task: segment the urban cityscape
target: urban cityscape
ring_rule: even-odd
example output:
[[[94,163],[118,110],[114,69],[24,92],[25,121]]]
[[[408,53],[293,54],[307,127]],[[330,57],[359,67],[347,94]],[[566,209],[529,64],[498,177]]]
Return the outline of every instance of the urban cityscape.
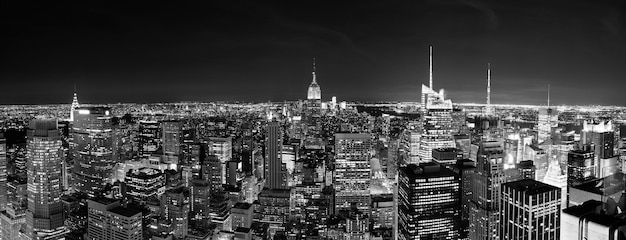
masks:
[[[626,106],[599,104],[589,95],[573,96],[590,104],[567,104],[561,92],[565,83],[556,81],[557,89],[547,80],[529,100],[537,104],[518,103],[506,98],[514,89],[503,90],[496,59],[479,63],[482,78],[469,81],[481,91],[472,93],[473,103],[457,101],[455,96],[467,100],[459,91],[444,90],[452,83],[437,79],[446,69],[437,67],[439,44],[434,41],[416,47],[420,65],[413,66],[416,72],[428,73],[407,83],[413,91],[409,101],[351,99],[352,93],[324,90],[327,77],[325,59],[312,54],[307,62],[307,78],[298,80],[298,88],[278,97],[261,89],[238,88],[251,94],[267,93],[267,98],[258,100],[154,101],[149,93],[142,103],[116,101],[116,92],[107,93],[109,103],[91,103],[82,99],[95,99],[80,90],[86,88],[95,95],[102,94],[82,81],[60,82],[64,103],[17,104],[0,97],[0,225],[0,240],[81,240],[123,240],[286,240],[315,239],[350,240],[419,240],[423,239],[528,240],[626,240]],[[20,91],[16,94],[36,99],[59,88],[47,90]],[[111,81],[122,91],[141,92],[140,88]],[[364,84],[349,84],[351,91],[369,88]],[[269,87],[283,90],[286,84],[266,82]],[[19,82],[16,72],[1,75]],[[485,10],[479,2],[467,1],[468,5]],[[179,96],[174,89],[164,93]]]

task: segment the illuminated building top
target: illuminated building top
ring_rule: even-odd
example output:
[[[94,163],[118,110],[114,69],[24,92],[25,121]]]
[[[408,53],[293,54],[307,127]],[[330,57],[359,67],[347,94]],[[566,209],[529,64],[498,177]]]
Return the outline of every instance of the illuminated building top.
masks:
[[[613,126],[612,121],[602,121],[597,124],[591,123],[587,121],[586,120],[583,124],[583,131],[588,132],[595,132],[600,133],[607,132],[611,132],[615,131]]]
[[[315,64],[315,60],[314,58],[313,64],[312,81],[310,85],[309,85],[307,97],[308,100],[321,100],[321,91],[320,87],[316,81],[316,75],[315,71],[316,69]]]
[[[77,99],[77,95],[75,87],[74,86],[74,91],[73,100],[71,105],[70,116],[70,121],[73,121],[74,119],[74,113],[75,109],[79,107],[79,103]]]
[[[452,104],[451,100],[447,99],[445,99],[444,95],[444,91],[442,88],[439,92],[435,92],[432,88],[422,85],[422,103],[424,108],[427,109],[452,109]]]

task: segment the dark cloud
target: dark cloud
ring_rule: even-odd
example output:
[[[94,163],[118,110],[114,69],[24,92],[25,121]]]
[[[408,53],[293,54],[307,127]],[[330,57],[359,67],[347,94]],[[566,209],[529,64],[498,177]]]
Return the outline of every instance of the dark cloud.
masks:
[[[109,2],[41,3],[18,1],[4,1],[0,10],[4,35],[0,71],[4,91],[0,95],[0,103],[55,103],[70,102],[73,82],[77,83],[81,102],[149,102],[195,100],[200,101],[223,100],[264,101],[304,98],[310,79],[312,57],[318,58],[318,77],[325,100],[335,95],[342,100],[382,100],[419,101],[420,84],[428,82],[428,44],[435,45],[435,88],[446,88],[450,98],[457,102],[483,102],[485,98],[486,63],[491,61],[493,70],[493,103],[545,103],[545,88],[550,82],[555,104],[622,104],[620,89],[626,88],[626,36],[625,1],[519,1],[435,0],[429,1],[292,2],[273,3],[250,1],[217,1],[156,3],[148,2]]]

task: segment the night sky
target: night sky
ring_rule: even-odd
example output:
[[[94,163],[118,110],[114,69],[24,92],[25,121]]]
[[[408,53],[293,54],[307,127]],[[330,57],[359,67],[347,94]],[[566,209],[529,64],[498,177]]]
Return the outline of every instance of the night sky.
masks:
[[[626,105],[626,1],[589,1],[569,0],[547,1],[433,1],[290,1],[267,3],[259,1],[195,1],[188,3],[173,1],[166,3],[112,1],[104,3],[76,1],[72,3],[16,1],[3,1],[0,7],[2,32],[0,104],[70,103],[75,82],[81,103],[204,101],[277,101],[303,99],[311,79],[312,57],[317,58],[317,74],[324,101],[336,95],[339,101],[420,101],[420,84],[428,84],[428,44],[434,45],[434,87],[444,88],[452,101],[483,103],[485,99],[487,61],[492,65],[492,103],[545,104],[548,82],[552,87],[552,104],[587,104]]]

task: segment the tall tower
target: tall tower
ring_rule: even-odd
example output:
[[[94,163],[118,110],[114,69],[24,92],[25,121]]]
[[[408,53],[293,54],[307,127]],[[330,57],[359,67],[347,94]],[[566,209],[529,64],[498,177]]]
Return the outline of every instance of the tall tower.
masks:
[[[76,186],[76,190],[86,193],[89,197],[94,197],[102,193],[107,183],[111,183],[111,176],[115,162],[113,147],[113,134],[111,117],[109,108],[103,107],[83,107],[76,110],[77,115],[73,126],[74,154],[75,159],[74,172]]]
[[[491,105],[491,74],[490,63],[488,63],[487,80],[487,96],[485,113],[489,116],[493,114],[493,108]]]
[[[430,89],[433,89],[433,46],[431,45],[429,45],[429,85]]]
[[[512,179],[505,173],[504,148],[502,141],[488,140],[482,140],[479,144],[479,148],[477,154],[476,168],[472,183],[472,198],[470,202],[470,239],[479,239],[492,240],[499,239],[499,228],[501,185]]]
[[[27,185],[27,189],[28,208],[26,214],[26,226],[23,233],[25,238],[30,239],[62,239],[66,231],[64,225],[63,212],[63,208],[61,200],[62,191],[61,182],[63,154],[62,152],[60,134],[58,129],[56,120],[42,119],[36,119],[31,121],[27,130],[27,172],[28,176]]]
[[[281,152],[282,150],[282,135],[279,122],[273,121],[268,123],[267,128],[267,132],[265,154],[266,154],[265,171],[266,187],[270,189],[287,189],[286,176],[286,166],[282,162]]]
[[[309,84],[307,99],[310,100],[317,100],[317,101],[321,100],[321,89],[317,82],[316,81],[316,66],[315,59],[314,57],[313,62],[312,81],[310,85]]]
[[[79,107],[79,103],[77,97],[76,89],[76,85],[74,85],[74,91],[73,100],[71,105],[70,116],[70,121],[74,121],[74,113],[75,109]]]

